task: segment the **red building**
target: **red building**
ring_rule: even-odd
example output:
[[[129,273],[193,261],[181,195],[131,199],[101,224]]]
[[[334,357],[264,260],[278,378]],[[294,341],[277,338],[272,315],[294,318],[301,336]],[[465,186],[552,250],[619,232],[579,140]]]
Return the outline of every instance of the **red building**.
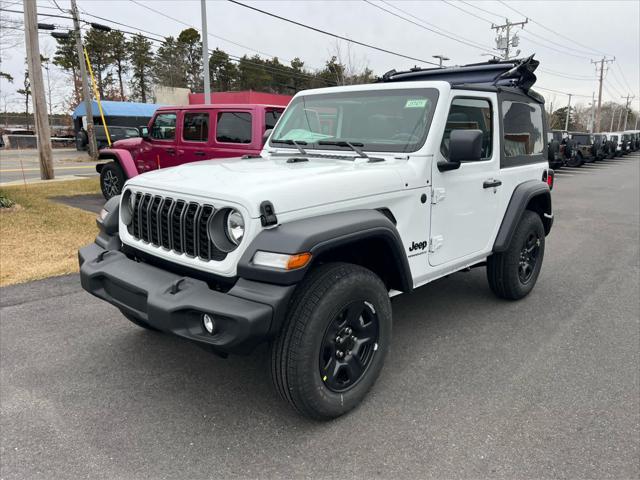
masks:
[[[257,104],[270,105],[287,106],[293,96],[285,95],[250,91],[212,92],[212,104]],[[204,93],[189,93],[189,104],[205,104]]]

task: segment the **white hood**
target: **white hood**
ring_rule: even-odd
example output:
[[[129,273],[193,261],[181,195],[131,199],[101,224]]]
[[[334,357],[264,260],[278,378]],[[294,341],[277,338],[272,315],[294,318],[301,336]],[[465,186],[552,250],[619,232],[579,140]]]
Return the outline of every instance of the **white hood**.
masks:
[[[404,184],[397,167],[406,165],[406,160],[398,160],[388,157],[382,162],[369,162],[365,159],[349,160],[338,160],[308,156],[309,162],[287,163],[287,157],[273,157],[269,158],[212,160],[185,164],[177,167],[153,171],[135,177],[127,184],[172,193],[179,197],[181,193],[221,202],[228,201],[244,205],[254,219],[259,217],[259,204],[266,200],[271,201],[277,214],[371,195],[377,195],[402,189]]]

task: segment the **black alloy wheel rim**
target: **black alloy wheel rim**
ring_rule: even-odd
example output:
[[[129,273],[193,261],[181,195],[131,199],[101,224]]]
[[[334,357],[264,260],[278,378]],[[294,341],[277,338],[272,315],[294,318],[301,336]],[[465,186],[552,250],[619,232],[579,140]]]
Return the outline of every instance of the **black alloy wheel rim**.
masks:
[[[105,192],[111,197],[119,194],[119,180],[115,174],[109,169],[105,174],[103,178],[103,184]]]
[[[518,271],[520,280],[523,284],[527,284],[533,276],[536,266],[538,260],[541,242],[537,232],[530,232],[525,239],[523,247],[520,253]]]
[[[353,388],[364,375],[372,363],[378,347],[379,331],[379,323],[378,316],[374,307],[370,302],[359,300],[350,303],[341,309],[328,325],[320,347],[319,366],[321,379],[328,389],[334,392],[341,393]]]

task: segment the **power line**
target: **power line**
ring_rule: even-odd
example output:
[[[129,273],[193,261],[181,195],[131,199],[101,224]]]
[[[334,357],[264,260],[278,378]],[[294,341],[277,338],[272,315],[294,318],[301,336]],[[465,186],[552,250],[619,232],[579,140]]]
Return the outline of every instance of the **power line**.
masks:
[[[387,9],[368,0],[362,0],[365,2],[374,7],[414,25],[436,34],[450,39],[463,44],[489,53],[493,53],[492,49],[460,36],[456,38],[453,33],[445,30],[417,17],[414,15],[400,8],[395,6],[384,0],[381,0],[383,3],[401,12],[406,15],[434,28],[441,30],[443,32],[439,32],[395,13]]]
[[[227,54],[231,61],[238,63],[242,60],[244,63],[262,68],[274,73],[283,73],[298,78],[318,81],[329,86],[335,86],[336,83],[329,82],[315,75],[292,71],[287,66],[279,67],[271,65],[259,64],[246,58],[243,61],[241,56]],[[164,44],[166,43],[162,35],[156,33],[141,29],[137,32],[128,31],[112,28],[113,31],[117,31],[124,34],[133,35],[139,35],[148,40]],[[128,28],[137,29],[135,27],[119,22],[103,17],[91,14],[83,10],[83,14],[108,22]],[[54,17],[67,19],[71,20],[71,17],[56,16]],[[59,28],[70,28],[67,26],[56,26]],[[23,13],[19,11],[12,11],[12,13]],[[38,14],[41,16],[50,16],[52,15]],[[160,38],[153,38],[148,35],[152,35]],[[140,32],[148,34],[143,36]],[[273,60],[278,57],[272,57]],[[214,51],[210,49],[212,54]],[[83,23],[89,23],[85,21]]]
[[[516,13],[529,19],[533,23],[550,32],[558,36],[592,52],[600,54],[609,55],[603,52],[580,43],[571,38],[566,36],[559,33],[555,30],[547,27],[539,22],[536,21],[532,18],[520,12],[502,0],[496,0],[500,3]]]
[[[580,81],[589,81],[593,82],[597,79],[594,77],[586,78],[582,78],[561,73],[557,73],[553,71],[541,68],[536,69],[547,74],[567,79],[575,80]]]
[[[434,62],[429,61],[389,50],[369,44],[327,31],[272,13],[247,4],[242,3],[236,0],[228,0],[229,2],[243,7],[263,14],[298,26],[354,44],[406,59],[412,60],[427,64],[439,66],[439,64]]]
[[[143,4],[135,0],[129,0],[133,3],[139,6],[171,20],[188,27],[193,28],[199,31],[196,27],[181,20],[171,16],[165,13]],[[260,51],[250,47],[231,40],[208,32],[208,36],[214,38],[224,41],[237,46],[244,49],[249,50],[254,52],[268,57],[274,58],[277,56],[264,52]],[[279,57],[290,62],[291,60],[283,57]]]
[[[520,37],[544,48],[552,50],[562,54],[572,56],[578,58],[590,60],[590,57],[589,57],[568,52],[560,48],[543,44],[536,40],[534,40],[525,35],[520,35]],[[532,32],[527,32],[530,33]]]
[[[493,15],[497,17],[504,18],[504,16],[477,6],[471,3],[464,0],[460,0],[462,4],[463,3],[473,8],[486,13]]]
[[[446,0],[442,0],[444,3],[461,11],[477,19],[482,20],[487,23],[489,24],[493,24],[494,22],[483,17],[470,12],[466,10],[452,2]]]
[[[592,98],[592,96],[588,95],[583,95],[579,94],[569,93],[553,89],[547,88],[541,86],[536,84],[533,88],[552,92],[564,95],[570,95],[575,97]]]
[[[617,66],[624,81],[626,86],[628,87],[629,91],[633,91],[633,90],[629,85],[624,75],[624,73],[619,63],[615,65]]]

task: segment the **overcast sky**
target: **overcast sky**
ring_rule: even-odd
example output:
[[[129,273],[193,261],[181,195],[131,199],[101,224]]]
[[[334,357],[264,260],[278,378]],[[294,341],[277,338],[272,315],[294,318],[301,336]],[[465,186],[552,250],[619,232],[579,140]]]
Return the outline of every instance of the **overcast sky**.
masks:
[[[364,1],[284,1],[264,0],[244,2],[264,10],[349,38],[421,59],[435,61],[431,56],[442,54],[452,59],[447,64],[464,64],[489,59],[480,55],[495,46],[495,31],[491,30],[491,22],[504,23],[505,17],[514,22],[530,18],[520,37],[521,56],[534,53],[541,62],[537,86],[583,96],[575,97],[578,103],[589,103],[592,92],[597,92],[595,68],[590,62],[606,54],[617,59],[607,71],[603,99],[621,102],[620,95],[634,94],[633,108],[638,109],[640,98],[640,1],[494,1],[454,1],[434,0],[424,1],[371,0],[376,5],[432,29],[434,25],[451,37],[479,44],[478,48],[436,34],[384,11]],[[309,69],[320,68],[335,49],[335,39],[227,2],[208,0],[209,48],[218,47],[234,55],[261,53],[265,56],[277,56],[283,63],[299,56]],[[176,35],[188,25],[200,28],[200,0],[130,0],[77,0],[83,19],[110,24],[87,15],[93,14],[165,36]],[[352,44],[351,52],[359,64],[367,64],[377,75],[392,69],[406,69],[420,63]],[[0,88],[4,97],[19,88],[24,71],[24,45],[1,52],[2,69],[15,77],[14,85],[2,80]],[[62,14],[51,0],[38,0],[38,14]],[[56,43],[44,32],[40,37],[41,52],[53,53]],[[567,102],[566,95],[540,90],[556,107]],[[3,8],[22,10],[22,1],[2,0]],[[71,21],[41,17],[40,21],[68,26]],[[22,20],[22,15],[2,12],[2,17]],[[69,0],[57,0],[59,6],[68,10]],[[172,18],[150,11],[139,4],[148,6]],[[346,52],[346,43],[342,42],[341,49]],[[62,79],[54,73],[59,86]],[[222,38],[244,45],[234,45]]]

